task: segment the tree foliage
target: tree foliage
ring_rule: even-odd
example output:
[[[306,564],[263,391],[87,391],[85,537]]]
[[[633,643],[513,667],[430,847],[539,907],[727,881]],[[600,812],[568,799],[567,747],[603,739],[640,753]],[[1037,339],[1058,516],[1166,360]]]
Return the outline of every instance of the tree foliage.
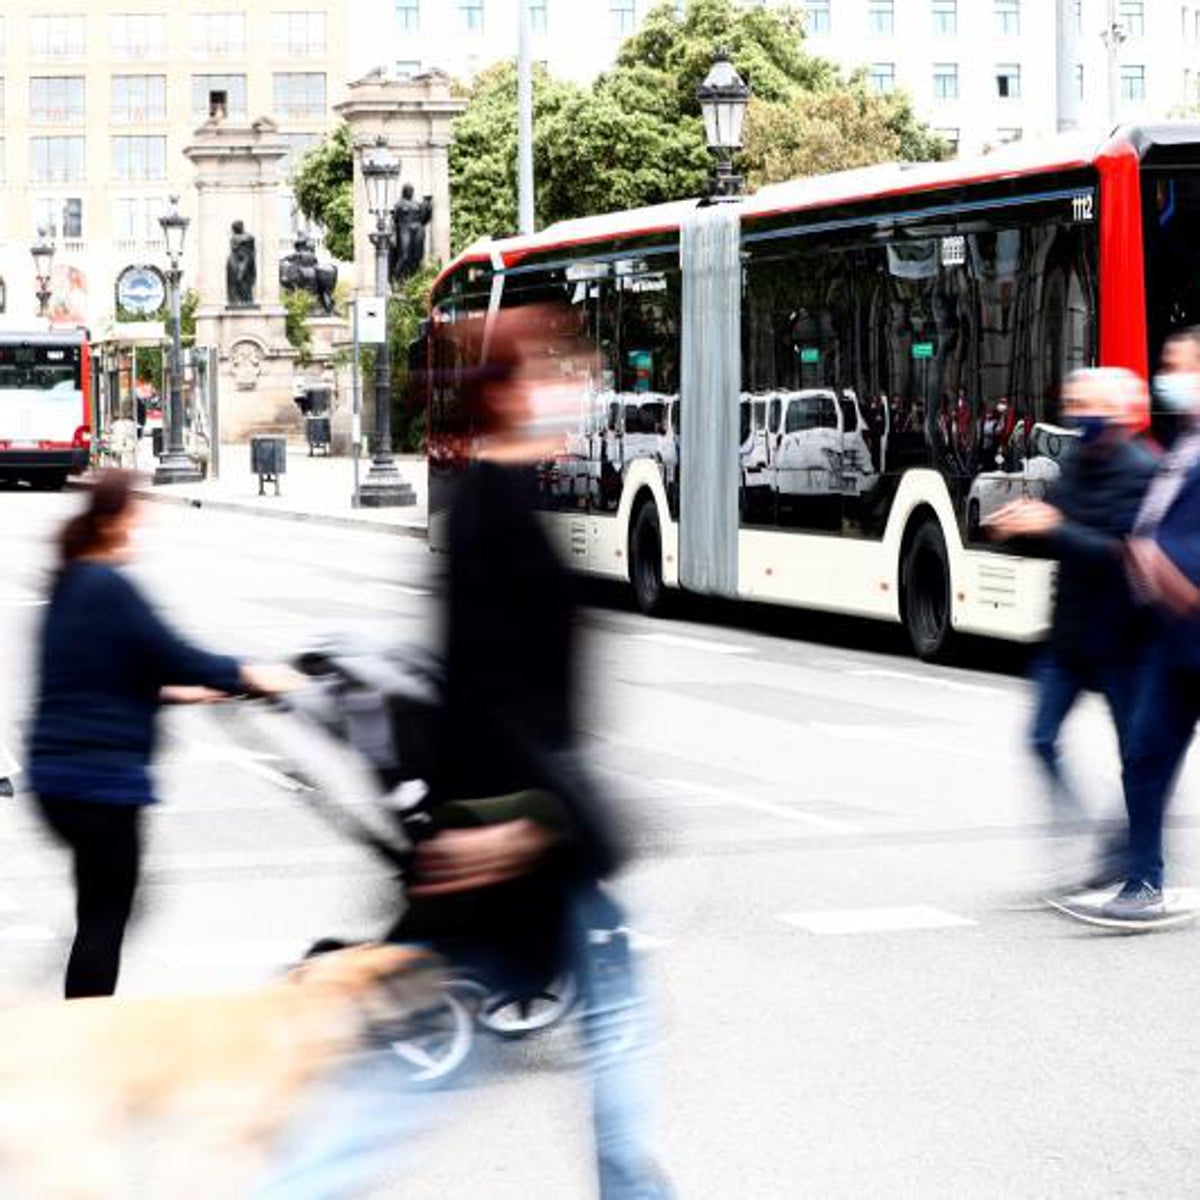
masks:
[[[324,229],[326,247],[335,259],[352,262],[354,256],[353,203],[353,155],[349,126],[343,122],[304,154],[292,179],[292,190],[301,213]]]
[[[746,8],[729,0],[690,0],[682,12],[669,0],[650,11],[638,32],[623,44],[613,68],[587,87],[556,81],[540,69],[535,75],[535,141],[536,215],[539,226],[567,218],[697,196],[710,167],[695,90],[710,68],[715,48],[726,47],[736,67],[755,90],[742,165],[752,185],[893,159],[941,158],[946,146],[918,121],[904,95],[872,95],[861,73],[847,76],[834,64],[804,51],[801,16],[793,9]],[[480,236],[509,234],[516,229],[516,72],[512,64],[501,64],[478,76],[450,149],[454,249],[459,250]]]

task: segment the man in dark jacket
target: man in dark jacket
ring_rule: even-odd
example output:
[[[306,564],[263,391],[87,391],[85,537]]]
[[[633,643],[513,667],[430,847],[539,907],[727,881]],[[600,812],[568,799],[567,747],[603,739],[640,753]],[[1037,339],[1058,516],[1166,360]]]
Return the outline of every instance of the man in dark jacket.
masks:
[[[1152,609],[1157,618],[1138,683],[1125,762],[1125,797],[1131,827],[1127,881],[1116,896],[1093,913],[1080,913],[1120,927],[1149,927],[1190,915],[1168,912],[1163,899],[1163,818],[1170,791],[1191,741],[1200,710],[1200,328],[1175,332],[1164,346],[1162,366],[1154,381],[1155,405],[1176,419],[1179,429],[1141,505],[1128,547],[1129,575],[1136,597]]]
[[[1150,453],[1129,436],[1130,397],[1145,386],[1131,373],[1116,369],[1092,369],[1073,373],[1063,389],[1063,418],[1079,431],[1078,441],[1062,460],[1061,473],[1043,501],[1022,500],[1003,508],[988,524],[989,532],[1001,539],[1016,539],[1060,560],[1050,636],[1036,669],[1037,701],[1030,742],[1050,784],[1055,818],[1063,829],[1086,825],[1086,811],[1064,777],[1059,754],[1060,728],[1082,692],[1095,690],[1104,696],[1112,716],[1123,763],[1127,749],[1138,664],[1145,637],[1145,618],[1134,602],[1124,570],[1124,547],[1156,465]],[[1112,847],[1102,857],[1090,887],[1120,876]]]

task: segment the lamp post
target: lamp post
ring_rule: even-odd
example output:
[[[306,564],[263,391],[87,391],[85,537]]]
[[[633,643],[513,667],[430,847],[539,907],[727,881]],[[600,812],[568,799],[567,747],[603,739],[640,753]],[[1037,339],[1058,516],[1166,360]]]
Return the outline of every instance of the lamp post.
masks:
[[[38,300],[40,317],[47,317],[49,301],[51,296],[51,272],[56,248],[45,227],[40,227],[37,232],[37,237],[30,249],[33,260],[37,286],[36,295]]]
[[[180,286],[182,274],[181,261],[189,220],[178,211],[179,196],[171,196],[169,211],[159,218],[169,263],[167,275],[171,323],[171,349],[169,361],[169,380],[167,422],[164,447],[154,477],[154,484],[188,483],[202,481],[203,475],[195,458],[186,451],[184,439],[184,419],[182,393],[181,310]]]
[[[372,145],[363,149],[361,167],[368,207],[375,220],[375,229],[369,236],[375,250],[376,292],[384,306],[385,325],[383,341],[375,347],[375,425],[372,441],[372,462],[359,490],[358,504],[365,507],[393,507],[415,503],[415,494],[400,476],[392,452],[391,437],[391,357],[386,328],[387,301],[390,295],[389,264],[392,214],[400,172],[399,158],[381,137]]]
[[[708,148],[716,160],[708,185],[708,197],[710,201],[734,199],[742,193],[745,179],[733,173],[733,156],[741,149],[743,142],[742,132],[746,109],[752,92],[730,61],[727,49],[719,48],[715,56],[712,67],[696,93],[702,111]]]

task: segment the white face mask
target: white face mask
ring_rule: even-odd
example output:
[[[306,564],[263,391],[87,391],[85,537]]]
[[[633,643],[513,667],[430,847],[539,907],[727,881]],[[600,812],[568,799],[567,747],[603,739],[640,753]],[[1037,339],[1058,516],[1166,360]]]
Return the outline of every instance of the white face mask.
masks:
[[[1153,395],[1162,408],[1172,413],[1186,413],[1196,409],[1200,398],[1200,376],[1191,372],[1167,372],[1157,374],[1153,380]]]

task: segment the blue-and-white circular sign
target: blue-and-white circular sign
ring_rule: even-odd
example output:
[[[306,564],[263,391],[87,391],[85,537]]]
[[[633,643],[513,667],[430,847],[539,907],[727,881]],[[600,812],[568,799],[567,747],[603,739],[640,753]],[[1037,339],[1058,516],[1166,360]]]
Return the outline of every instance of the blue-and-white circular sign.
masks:
[[[155,266],[130,266],[120,273],[117,282],[117,300],[122,308],[138,315],[144,316],[160,311],[166,299],[166,288],[164,276]]]

